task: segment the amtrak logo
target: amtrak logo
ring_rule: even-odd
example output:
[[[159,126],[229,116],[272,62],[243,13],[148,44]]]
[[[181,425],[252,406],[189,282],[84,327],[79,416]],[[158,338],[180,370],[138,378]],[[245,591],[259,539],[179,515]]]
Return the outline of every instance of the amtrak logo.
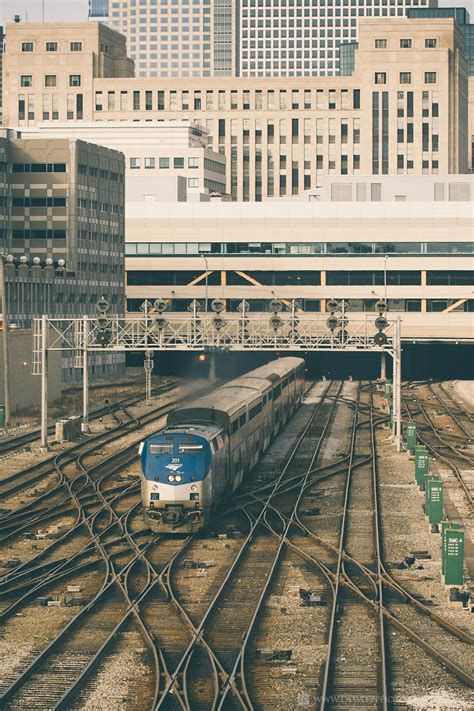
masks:
[[[171,471],[175,472],[182,468],[182,464],[180,463],[171,463],[164,467],[168,469]]]

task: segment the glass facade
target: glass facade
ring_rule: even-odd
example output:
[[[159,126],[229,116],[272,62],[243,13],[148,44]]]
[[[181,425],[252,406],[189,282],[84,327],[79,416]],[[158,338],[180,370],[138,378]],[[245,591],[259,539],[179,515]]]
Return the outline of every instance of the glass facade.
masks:
[[[464,54],[468,64],[468,70],[470,75],[474,75],[474,24],[470,24],[470,16],[466,9],[461,7],[451,8],[436,8],[412,8],[407,11],[407,16],[411,18],[453,18],[456,22],[463,33],[464,37]]]
[[[358,242],[354,243],[345,242],[327,243],[320,242],[314,243],[261,242],[239,243],[128,243],[126,245],[126,255],[131,256],[194,256],[202,254],[237,255],[244,254],[251,256],[288,255],[300,256],[305,255],[360,255],[365,256],[387,254],[396,255],[417,254],[442,255],[451,254],[468,255],[474,253],[474,242],[429,242],[365,243]]]
[[[107,17],[109,14],[109,0],[89,0],[89,17]]]

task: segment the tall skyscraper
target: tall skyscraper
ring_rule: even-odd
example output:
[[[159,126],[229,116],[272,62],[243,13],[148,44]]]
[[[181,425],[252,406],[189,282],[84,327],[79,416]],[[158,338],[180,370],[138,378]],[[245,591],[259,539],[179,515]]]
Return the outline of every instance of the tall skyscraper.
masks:
[[[90,0],[90,18],[108,15],[108,24],[127,36],[128,54],[135,59],[137,76],[165,77],[220,76],[330,76],[339,73],[339,44],[358,41],[358,17],[402,17],[410,8],[437,7],[437,0],[119,0]]]
[[[437,0],[349,0],[241,0],[240,7],[240,76],[308,76],[312,75],[329,76],[337,74],[339,67],[338,49],[340,44],[357,41],[358,36],[358,17],[394,17],[406,15],[407,8],[437,6]]]
[[[237,39],[239,35],[237,24],[239,2],[235,0],[163,0],[122,0],[118,2],[109,0],[108,15],[108,24],[126,36],[129,56],[135,59],[136,76],[177,77],[237,75]],[[102,0],[95,0],[95,6],[104,4]]]

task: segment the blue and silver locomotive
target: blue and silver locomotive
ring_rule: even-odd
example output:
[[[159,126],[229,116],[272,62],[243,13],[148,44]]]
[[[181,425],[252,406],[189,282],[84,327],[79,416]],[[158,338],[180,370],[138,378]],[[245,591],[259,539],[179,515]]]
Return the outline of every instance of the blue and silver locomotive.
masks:
[[[254,466],[271,441],[298,407],[303,396],[305,371],[303,359],[287,357],[276,360],[216,389],[211,393],[175,410],[168,415],[166,428],[148,438],[141,446],[142,482],[142,499],[145,520],[152,530],[164,532],[192,532],[209,524],[219,501],[236,490],[245,476]]]

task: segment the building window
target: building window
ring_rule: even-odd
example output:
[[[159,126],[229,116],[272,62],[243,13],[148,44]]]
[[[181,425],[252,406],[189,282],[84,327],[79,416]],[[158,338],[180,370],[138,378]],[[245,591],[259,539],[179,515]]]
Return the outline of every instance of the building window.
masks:
[[[20,83],[21,87],[32,87],[32,75],[21,75],[21,79]]]
[[[22,42],[21,49],[22,47],[22,52],[33,52],[34,50],[34,43],[32,42]]]
[[[198,157],[190,157],[188,160],[188,167],[191,168],[198,168],[199,166],[199,161]]]
[[[387,39],[375,39],[375,48],[378,49],[383,49],[387,48]]]
[[[56,42],[46,42],[45,46],[46,52],[57,52],[58,50],[58,43]]]
[[[412,40],[410,39],[400,39],[400,48],[405,49],[412,48]]]
[[[56,75],[45,75],[44,79],[44,83],[45,87],[56,87],[57,83],[57,79]]]
[[[192,188],[196,188],[199,186],[199,182],[198,178],[188,178],[188,187]]]
[[[72,87],[80,87],[81,85],[81,75],[77,75],[76,74],[72,75],[69,75],[69,86]]]
[[[130,160],[130,168],[133,169],[138,169],[141,167],[141,163],[140,158],[136,157],[131,157]]]
[[[411,84],[411,72],[400,72],[400,84]]]
[[[437,46],[437,39],[435,38],[426,38],[425,41],[425,48],[436,48]]]
[[[175,169],[179,169],[184,168],[184,158],[179,157],[175,157],[174,160],[173,164]]]
[[[83,45],[82,42],[75,41],[70,43],[70,51],[73,52],[82,52]]]
[[[145,168],[148,169],[154,169],[155,167],[155,158],[153,157],[145,157]]]
[[[425,72],[424,78],[425,84],[435,84],[437,80],[437,77],[436,72]]]
[[[170,159],[166,157],[160,157],[159,160],[159,168],[162,169],[169,169],[170,165]]]
[[[386,84],[386,82],[387,76],[385,72],[376,72],[374,76],[374,80],[375,84]]]

